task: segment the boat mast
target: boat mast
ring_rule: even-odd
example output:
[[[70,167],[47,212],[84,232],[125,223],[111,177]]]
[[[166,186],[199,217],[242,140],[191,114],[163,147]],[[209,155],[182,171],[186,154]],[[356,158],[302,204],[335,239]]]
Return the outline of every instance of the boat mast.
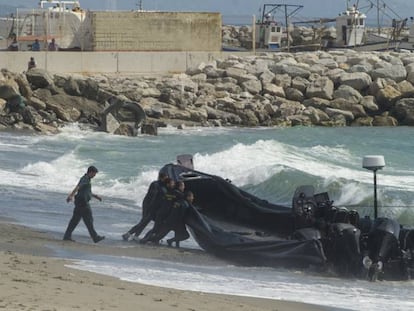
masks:
[[[377,21],[378,35],[379,35],[381,31],[380,28],[380,13],[379,0],[377,0]]]
[[[142,11],[143,9],[143,0],[139,0],[138,2],[137,0],[137,6],[138,10]]]

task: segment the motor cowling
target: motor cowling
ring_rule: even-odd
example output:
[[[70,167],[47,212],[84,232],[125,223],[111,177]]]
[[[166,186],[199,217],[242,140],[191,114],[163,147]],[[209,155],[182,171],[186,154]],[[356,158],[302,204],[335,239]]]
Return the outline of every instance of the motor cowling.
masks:
[[[414,277],[414,229],[401,228],[399,238],[400,247],[402,255],[402,262],[401,267],[402,271],[405,275],[406,279],[409,280]]]
[[[340,274],[355,275],[359,273],[361,265],[360,238],[361,233],[360,230],[351,224],[345,223],[333,223],[329,226],[327,242],[327,249],[329,250],[328,257],[334,263],[337,270]]]
[[[400,226],[396,220],[385,218],[377,218],[369,225],[366,218],[364,226],[365,231],[369,226],[371,230],[364,237],[364,253],[363,265],[368,271],[368,279],[372,281],[384,278],[384,265],[389,262],[393,258],[401,258],[401,251],[399,246]]]
[[[385,218],[377,218],[374,222],[370,232],[368,235],[368,249],[370,257],[373,261],[381,261],[385,262],[398,250],[399,246],[399,242],[400,226],[396,220]]]

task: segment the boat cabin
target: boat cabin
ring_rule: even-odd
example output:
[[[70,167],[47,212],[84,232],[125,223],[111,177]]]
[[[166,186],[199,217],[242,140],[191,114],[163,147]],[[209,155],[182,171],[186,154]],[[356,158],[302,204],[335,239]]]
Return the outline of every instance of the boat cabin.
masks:
[[[365,34],[366,20],[366,15],[358,11],[354,5],[353,7],[340,14],[336,19],[336,34],[337,32],[336,46],[341,47],[348,47],[357,46],[363,44]]]
[[[283,29],[282,25],[271,19],[269,14],[263,21],[259,21],[256,25],[255,36],[256,40],[256,48],[276,49],[280,48],[283,35]]]
[[[39,7],[43,9],[48,9],[61,12],[80,9],[80,5],[79,1],[70,1],[50,0],[43,0],[39,2]]]

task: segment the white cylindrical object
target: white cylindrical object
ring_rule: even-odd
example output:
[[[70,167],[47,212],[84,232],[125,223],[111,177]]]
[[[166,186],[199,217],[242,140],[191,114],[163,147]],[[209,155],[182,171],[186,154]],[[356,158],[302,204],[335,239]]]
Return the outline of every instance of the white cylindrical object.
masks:
[[[363,160],[362,167],[367,169],[372,170],[382,169],[385,165],[384,157],[381,155],[366,155],[368,156],[364,156]]]

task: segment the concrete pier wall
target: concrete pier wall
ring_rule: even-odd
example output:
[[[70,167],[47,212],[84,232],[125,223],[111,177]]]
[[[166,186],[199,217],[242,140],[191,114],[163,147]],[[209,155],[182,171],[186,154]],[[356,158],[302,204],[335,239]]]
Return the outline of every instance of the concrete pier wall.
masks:
[[[120,11],[106,12],[96,12],[92,11],[88,13],[83,28],[89,29],[90,38],[85,43],[84,50],[95,51],[209,51],[221,51],[221,26],[222,22],[220,13],[176,12],[124,12]]]
[[[203,62],[207,62],[216,59],[225,59],[232,55],[248,55],[252,53],[240,52],[151,52],[48,52],[12,52],[0,51],[0,68],[4,68],[14,72],[21,72],[27,70],[27,65],[30,57],[34,57],[38,68],[41,68],[51,72],[68,73],[81,73],[85,74],[106,73],[133,74],[133,73],[144,74],[155,74],[180,73]]]

